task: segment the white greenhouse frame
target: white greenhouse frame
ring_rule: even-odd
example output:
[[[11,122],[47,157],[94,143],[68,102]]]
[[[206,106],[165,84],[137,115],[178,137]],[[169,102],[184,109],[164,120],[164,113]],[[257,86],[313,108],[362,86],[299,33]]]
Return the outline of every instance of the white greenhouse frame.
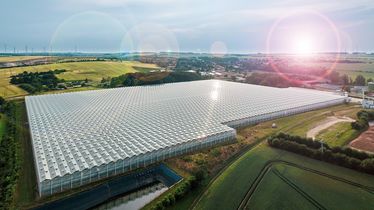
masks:
[[[325,92],[296,88],[275,88],[214,80],[175,83],[160,85],[109,89],[37,96],[29,96],[25,98],[32,140],[34,159],[40,196],[49,195],[142,167],[173,157],[234,140],[236,136],[236,128],[282,117],[339,104],[346,102],[348,97]]]

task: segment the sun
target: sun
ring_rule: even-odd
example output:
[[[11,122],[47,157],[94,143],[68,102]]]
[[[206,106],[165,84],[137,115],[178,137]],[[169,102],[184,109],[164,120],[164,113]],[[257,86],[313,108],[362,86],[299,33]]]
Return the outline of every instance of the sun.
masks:
[[[305,36],[301,36],[294,39],[293,53],[299,55],[310,55],[316,52],[316,48],[315,50],[316,45],[315,41],[310,37]]]

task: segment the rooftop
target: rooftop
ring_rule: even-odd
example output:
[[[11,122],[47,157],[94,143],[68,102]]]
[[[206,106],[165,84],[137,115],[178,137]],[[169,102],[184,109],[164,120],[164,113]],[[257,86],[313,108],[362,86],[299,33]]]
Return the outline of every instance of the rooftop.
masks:
[[[327,101],[343,97],[329,93],[296,88],[276,88],[215,80],[200,81],[166,84],[162,85],[131,87],[99,90],[25,97],[26,102],[32,138],[38,173],[39,181],[56,177],[119,160],[183,143],[214,134],[232,131],[225,123],[244,118]]]

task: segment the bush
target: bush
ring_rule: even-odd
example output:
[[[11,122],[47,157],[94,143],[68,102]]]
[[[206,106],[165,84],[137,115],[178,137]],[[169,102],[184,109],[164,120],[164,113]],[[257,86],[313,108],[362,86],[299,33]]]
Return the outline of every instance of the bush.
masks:
[[[360,167],[362,170],[368,173],[374,174],[374,158],[369,158],[371,159],[366,159],[361,162]]]
[[[369,126],[369,121],[374,120],[374,111],[370,111],[362,110],[358,112],[357,115],[358,120],[355,120],[357,121],[351,123],[351,126],[353,129],[362,131],[367,129]]]
[[[181,199],[191,191],[192,191],[198,187],[206,176],[206,171],[202,170],[199,170],[199,171],[195,173],[195,175],[189,177],[180,184],[175,190],[164,196],[162,200],[156,203],[157,204],[152,207],[152,209],[157,210],[162,210],[169,206],[173,205],[174,204],[179,200]]]
[[[345,167],[353,169],[362,171],[368,173],[374,174],[374,155],[359,151],[346,147],[335,147],[331,148],[324,144],[324,150],[322,151],[320,142],[309,139],[304,138],[297,136],[293,136],[281,133],[266,140],[270,146],[282,149],[302,155],[316,159],[335,164]]]
[[[219,148],[215,148],[210,151],[212,152],[210,152],[213,157],[217,157],[221,155],[221,152]]]

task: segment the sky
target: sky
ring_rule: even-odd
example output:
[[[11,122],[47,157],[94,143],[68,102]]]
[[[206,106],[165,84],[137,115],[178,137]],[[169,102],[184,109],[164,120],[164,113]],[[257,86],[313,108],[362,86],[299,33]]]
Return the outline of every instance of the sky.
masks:
[[[247,0],[217,0],[213,1],[201,0],[41,0],[26,1],[15,0],[1,0],[0,11],[0,52],[11,52],[15,51],[22,52],[27,51],[70,52],[114,52],[155,51],[228,53],[303,52],[361,51],[374,52],[374,0],[368,0],[281,0],[263,0],[259,1]]]

